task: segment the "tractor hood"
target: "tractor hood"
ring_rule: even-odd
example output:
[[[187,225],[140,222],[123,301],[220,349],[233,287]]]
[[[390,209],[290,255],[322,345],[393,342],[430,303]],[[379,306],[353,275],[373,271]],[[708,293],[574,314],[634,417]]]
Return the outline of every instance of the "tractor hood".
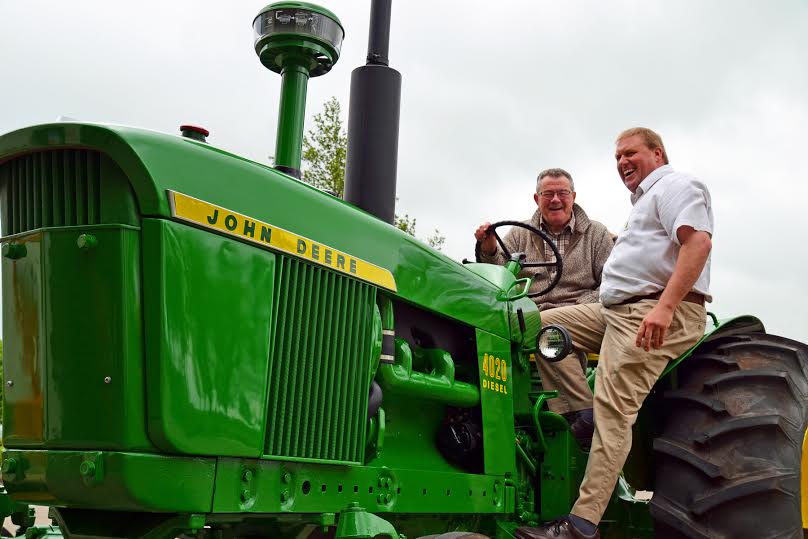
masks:
[[[246,220],[290,232],[292,238],[302,238],[323,249],[329,248],[348,255],[390,274],[393,282],[374,282],[407,302],[507,338],[511,336],[507,302],[496,299],[504,278],[496,279],[484,278],[398,229],[347,203],[269,167],[195,140],[137,128],[85,123],[53,123],[24,128],[0,137],[0,164],[21,154],[69,148],[97,150],[112,159],[128,177],[141,216],[188,221],[175,214],[174,202],[177,196],[198,201],[212,213],[219,208],[222,220],[229,213]],[[530,301],[519,305],[534,318]],[[209,231],[227,234],[227,229]],[[242,241],[238,234],[229,234]]]

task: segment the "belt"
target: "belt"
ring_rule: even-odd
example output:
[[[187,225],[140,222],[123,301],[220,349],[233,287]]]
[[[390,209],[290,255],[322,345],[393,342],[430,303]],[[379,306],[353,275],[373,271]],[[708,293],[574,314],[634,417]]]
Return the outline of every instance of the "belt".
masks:
[[[659,300],[662,294],[662,290],[651,294],[634,296],[614,304],[612,306],[636,303],[642,300]],[[705,297],[703,294],[691,291],[681,300],[683,301],[704,306],[705,301]]]

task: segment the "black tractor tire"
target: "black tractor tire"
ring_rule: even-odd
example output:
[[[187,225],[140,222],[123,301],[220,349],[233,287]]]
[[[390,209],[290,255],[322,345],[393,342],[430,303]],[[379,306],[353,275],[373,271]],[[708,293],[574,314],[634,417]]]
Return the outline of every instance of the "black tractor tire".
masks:
[[[655,524],[656,538],[742,539],[747,538],[803,538],[800,495],[801,459],[808,412],[808,345],[763,333],[750,333],[719,338],[704,344],[678,368],[678,388],[663,394],[664,425],[660,436],[654,440],[655,470],[654,493],[650,508]]]

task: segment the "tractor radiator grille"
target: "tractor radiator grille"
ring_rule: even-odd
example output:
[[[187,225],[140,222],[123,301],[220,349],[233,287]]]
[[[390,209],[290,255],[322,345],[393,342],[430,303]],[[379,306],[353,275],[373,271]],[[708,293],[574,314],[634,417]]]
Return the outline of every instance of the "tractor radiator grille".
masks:
[[[101,178],[100,153],[95,151],[70,149],[38,152],[17,157],[0,165],[0,183],[4,190],[3,235],[10,235],[45,227],[51,227],[98,224],[100,220],[101,197],[100,188]]]
[[[269,379],[268,422],[265,449],[266,457],[324,460],[351,463],[362,462],[370,376],[372,318],[375,301],[375,287],[324,269],[286,257],[280,257],[280,267],[276,277],[274,342],[272,347]]]

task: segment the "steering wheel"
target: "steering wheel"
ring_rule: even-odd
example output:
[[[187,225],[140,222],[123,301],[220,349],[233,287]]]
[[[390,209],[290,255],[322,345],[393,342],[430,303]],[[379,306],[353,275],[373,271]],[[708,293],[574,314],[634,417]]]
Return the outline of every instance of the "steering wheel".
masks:
[[[555,258],[555,262],[545,262],[522,260],[520,264],[522,268],[543,267],[551,267],[555,268],[555,273],[550,283],[543,289],[537,292],[528,293],[526,297],[533,298],[547,293],[557,285],[561,277],[563,265],[560,253],[557,247],[550,237],[543,231],[531,225],[517,221],[499,221],[489,226],[486,233],[493,234],[500,248],[507,259],[511,259],[512,255],[505,245],[500,236],[496,233],[496,229],[503,226],[514,226],[523,228],[536,235],[544,242],[550,246]],[[475,257],[477,262],[482,262],[481,242],[477,241],[475,247]]]

